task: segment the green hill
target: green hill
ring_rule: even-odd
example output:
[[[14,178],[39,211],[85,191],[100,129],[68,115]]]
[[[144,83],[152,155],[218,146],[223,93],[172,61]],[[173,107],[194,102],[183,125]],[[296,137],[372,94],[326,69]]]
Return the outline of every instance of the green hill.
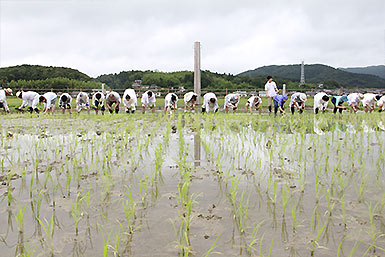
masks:
[[[361,74],[357,74],[344,71],[329,66],[318,64],[314,64],[312,65],[305,65],[305,81],[312,83],[322,83],[328,86],[336,87],[337,86],[372,88],[385,88],[385,80],[375,75]],[[250,77],[265,75],[271,75],[276,77],[287,78],[299,81],[300,77],[300,64],[296,65],[283,65],[279,66],[275,65],[261,67],[254,70],[247,71],[239,74],[239,76],[252,76]]]
[[[13,81],[24,80],[28,81],[37,80],[43,80],[57,78],[64,78],[74,80],[84,81],[88,81],[92,79],[89,76],[74,69],[62,67],[54,67],[50,66],[50,67],[35,65],[18,65],[20,66],[15,66],[0,68],[0,83],[7,83]]]
[[[377,66],[360,67],[342,68],[338,68],[341,70],[353,73],[368,74],[375,75],[384,79],[385,79],[385,65],[379,65]]]

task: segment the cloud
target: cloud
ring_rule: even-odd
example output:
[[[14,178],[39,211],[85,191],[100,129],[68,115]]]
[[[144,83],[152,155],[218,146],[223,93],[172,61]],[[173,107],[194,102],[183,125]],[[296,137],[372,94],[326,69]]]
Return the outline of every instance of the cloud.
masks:
[[[380,0],[359,1],[353,0],[329,1],[306,1],[302,0],[286,1],[281,0],[277,1],[182,1],[178,0],[162,1],[149,0],[141,1],[35,1],[0,1],[0,63],[1,67],[26,63],[33,64],[73,67],[92,76],[134,69],[172,71],[193,69],[193,41],[200,41],[202,46],[202,69],[235,74],[250,69],[265,65],[300,63],[302,59],[307,63],[322,63],[334,66],[358,66],[383,64],[385,50],[384,1]]]

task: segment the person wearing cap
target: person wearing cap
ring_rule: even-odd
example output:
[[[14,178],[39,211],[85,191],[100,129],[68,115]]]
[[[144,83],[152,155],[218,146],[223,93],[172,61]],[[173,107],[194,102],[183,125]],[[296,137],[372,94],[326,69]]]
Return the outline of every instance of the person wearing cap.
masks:
[[[51,111],[52,115],[54,113],[55,103],[56,105],[57,96],[55,93],[51,92],[47,92],[39,97],[39,102],[44,103],[44,108],[43,113],[47,113],[47,112]]]
[[[274,107],[274,114],[276,115],[278,110],[281,112],[279,113],[285,114],[284,108],[284,104],[285,104],[288,98],[289,97],[285,94],[281,95],[277,95],[273,97]]]
[[[209,113],[210,104],[211,106],[212,104],[214,113],[216,113],[218,111],[219,107],[216,95],[214,93],[210,92],[204,95],[204,98],[202,108],[202,112],[205,113],[203,112]]]
[[[348,98],[347,95],[343,95],[341,96],[333,96],[331,100],[334,106],[333,113],[336,113],[338,109],[339,113],[343,113],[341,112],[347,108],[344,105],[345,102],[348,102]]]
[[[8,88],[4,89],[0,89],[0,108],[3,108],[5,111],[6,112],[10,113],[9,107],[8,107],[6,99],[6,96],[10,96],[14,95],[12,93],[12,89]]]
[[[298,93],[294,93],[291,97],[290,106],[292,114],[294,114],[296,108],[298,109],[300,113],[302,113],[305,107],[305,103],[307,99],[307,97],[305,93],[304,93],[296,92]]]
[[[189,92],[184,95],[185,113],[188,110],[194,110],[197,100],[198,95],[196,93],[192,92]]]
[[[115,113],[118,114],[119,112],[119,106],[121,101],[121,97],[120,96],[117,92],[113,91],[110,91],[106,96],[106,106],[110,113],[112,114],[114,111],[115,109]]]
[[[80,91],[78,95],[77,94],[76,103],[77,107],[76,108],[79,114],[82,109],[86,109],[88,114],[90,113],[89,98],[88,93]]]
[[[258,96],[251,96],[247,101],[247,103],[245,105],[245,112],[250,112],[251,115],[252,111],[252,107],[254,106],[256,110],[260,111],[259,112],[260,115],[262,111],[262,101],[260,97]]]
[[[58,104],[61,109],[62,109],[62,112],[64,115],[66,108],[71,115],[71,107],[72,97],[67,93],[62,93],[59,98],[59,104]]]
[[[155,94],[151,91],[149,90],[144,93],[143,94],[141,99],[142,107],[142,113],[146,113],[145,112],[146,107],[150,107],[153,114],[155,111],[155,105],[156,101]]]
[[[375,105],[377,101],[381,98],[380,96],[372,93],[367,93],[363,95],[365,96],[364,97],[362,101],[365,113],[366,112],[371,112],[375,109]]]
[[[123,98],[123,105],[124,105],[126,109],[126,113],[134,113],[136,110],[137,101],[137,97],[135,91],[132,89],[127,89],[124,91]]]
[[[265,85],[265,89],[266,95],[268,99],[268,105],[269,113],[271,113],[272,109],[272,104],[273,98],[277,95],[278,91],[278,89],[275,82],[273,80],[272,76],[267,76],[267,82]]]
[[[17,97],[23,100],[23,101],[20,107],[16,109],[18,109],[20,111],[27,106],[29,107],[29,111],[31,114],[34,110],[37,113],[39,113],[37,106],[39,102],[39,94],[33,91],[29,91],[25,92],[24,91],[20,91],[16,93],[16,95]]]
[[[166,113],[167,111],[171,113],[172,110],[177,110],[177,106],[178,96],[174,93],[168,93],[165,97],[165,103],[164,112]]]
[[[383,95],[377,102],[378,107],[379,107],[378,111],[380,112],[385,111],[385,95]]]
[[[233,110],[234,114],[236,112],[238,103],[239,103],[240,97],[240,96],[241,95],[232,93],[227,95],[226,94],[225,99],[224,108],[226,113],[228,113],[228,110],[229,108]]]
[[[96,92],[92,97],[92,102],[93,108],[95,111],[96,115],[97,115],[99,110],[101,111],[102,115],[104,115],[105,107],[105,97],[103,93],[101,92]]]
[[[322,92],[318,93],[314,96],[314,113],[317,114],[318,114],[319,111],[324,112],[325,112],[326,108],[327,108],[328,102],[330,98],[326,93]]]
[[[350,112],[352,113],[354,112],[355,114],[360,107],[361,100],[363,100],[364,96],[363,94],[359,93],[352,93],[348,95],[348,104],[350,107]]]

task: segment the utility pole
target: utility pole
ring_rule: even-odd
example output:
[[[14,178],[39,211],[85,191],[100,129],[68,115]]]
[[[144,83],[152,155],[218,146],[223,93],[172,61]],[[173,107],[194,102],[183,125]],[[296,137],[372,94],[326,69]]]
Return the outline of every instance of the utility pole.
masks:
[[[200,42],[194,42],[194,93],[196,93],[198,95],[197,100],[197,104],[201,104],[201,63],[200,54]]]

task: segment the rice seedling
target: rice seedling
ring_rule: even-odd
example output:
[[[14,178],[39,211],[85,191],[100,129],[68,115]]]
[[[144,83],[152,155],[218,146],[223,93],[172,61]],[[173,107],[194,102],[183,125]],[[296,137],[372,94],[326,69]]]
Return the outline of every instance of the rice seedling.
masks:
[[[71,199],[71,215],[74,221],[75,225],[75,232],[76,236],[78,236],[79,228],[78,229],[79,222],[83,217],[82,206],[82,202],[83,198],[81,198],[79,193],[78,193],[74,202]]]

